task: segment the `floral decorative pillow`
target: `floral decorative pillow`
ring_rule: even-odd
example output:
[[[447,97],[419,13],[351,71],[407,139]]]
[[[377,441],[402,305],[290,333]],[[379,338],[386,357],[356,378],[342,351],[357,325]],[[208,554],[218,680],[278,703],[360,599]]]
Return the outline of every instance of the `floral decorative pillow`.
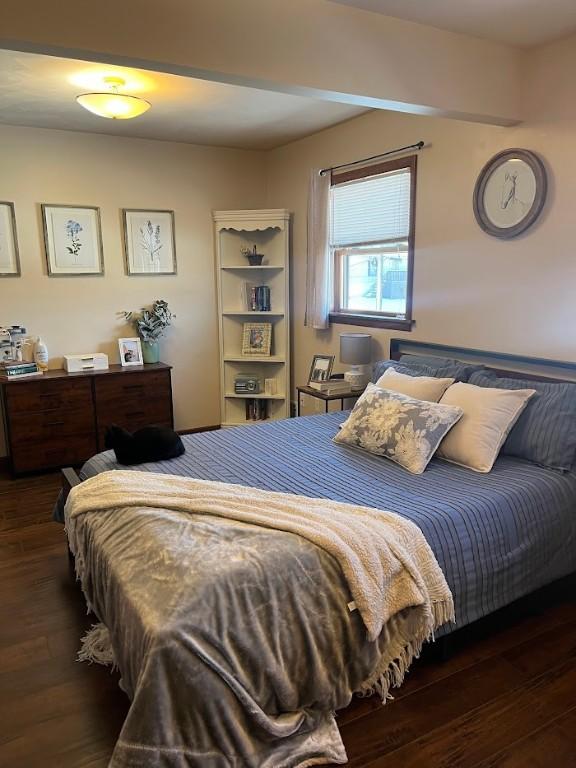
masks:
[[[397,392],[382,389],[371,382],[356,404],[348,419],[343,423],[339,432],[334,438],[334,442],[355,446],[390,459],[414,474],[422,474],[441,441],[456,422],[461,418],[463,411],[460,407],[450,406],[415,399]]]

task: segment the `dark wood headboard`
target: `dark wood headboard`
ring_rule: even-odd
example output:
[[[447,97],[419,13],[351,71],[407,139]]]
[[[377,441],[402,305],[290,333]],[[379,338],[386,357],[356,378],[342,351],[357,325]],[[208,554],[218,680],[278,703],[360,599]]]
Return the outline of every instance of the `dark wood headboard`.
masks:
[[[466,363],[481,364],[499,374],[515,378],[527,378],[539,381],[563,381],[576,382],[576,363],[543,358],[527,357],[503,353],[457,347],[411,340],[392,338],[390,342],[390,358],[397,361],[401,355],[421,355],[453,358]]]

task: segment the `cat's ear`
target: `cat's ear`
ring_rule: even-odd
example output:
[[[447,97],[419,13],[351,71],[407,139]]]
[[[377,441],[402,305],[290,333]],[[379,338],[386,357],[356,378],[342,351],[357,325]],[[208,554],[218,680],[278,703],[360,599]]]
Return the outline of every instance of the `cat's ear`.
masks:
[[[124,437],[130,437],[130,435],[127,431],[115,424],[113,424],[106,428],[105,435],[105,447],[108,449],[113,449],[117,447]]]

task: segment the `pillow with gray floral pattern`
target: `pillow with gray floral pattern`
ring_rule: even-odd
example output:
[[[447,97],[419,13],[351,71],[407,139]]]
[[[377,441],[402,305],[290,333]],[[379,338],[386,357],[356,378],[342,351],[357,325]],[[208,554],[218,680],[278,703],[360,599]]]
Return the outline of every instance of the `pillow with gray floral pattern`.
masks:
[[[334,438],[334,442],[357,447],[392,460],[414,474],[422,474],[441,441],[463,414],[463,410],[459,407],[418,400],[399,393],[382,389],[371,382],[357,402],[348,419],[343,423],[339,432]]]

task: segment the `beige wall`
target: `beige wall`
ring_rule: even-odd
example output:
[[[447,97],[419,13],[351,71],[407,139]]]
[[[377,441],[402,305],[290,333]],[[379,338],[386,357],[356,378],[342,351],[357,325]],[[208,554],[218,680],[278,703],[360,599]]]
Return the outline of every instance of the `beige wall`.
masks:
[[[178,317],[162,344],[162,359],[174,366],[173,378],[176,426],[180,429],[219,423],[217,336],[211,209],[261,207],[264,202],[264,167],[261,153],[58,131],[0,126],[0,199],[15,202],[23,278],[0,279],[0,324],[22,323],[34,334],[41,334],[49,347],[50,367],[60,367],[62,354],[105,351],[113,362],[118,362],[117,337],[135,333],[116,316],[122,309],[135,309],[164,297]],[[105,277],[68,278],[47,276],[39,204],[43,202],[92,205],[101,207],[105,269]],[[175,210],[178,275],[174,277],[129,277],[125,275],[120,210],[125,207]],[[0,443],[0,455],[6,453]]]
[[[409,334],[373,330],[375,359],[387,357],[389,336],[401,336],[433,342],[576,361],[576,257],[576,157],[573,146],[576,135],[576,121],[528,123],[518,128],[489,127],[445,119],[374,112],[271,152],[268,157],[268,206],[282,205],[294,211],[293,263],[292,267],[294,383],[305,382],[313,353],[338,353],[339,332],[368,329],[337,325],[322,333],[304,327],[306,263],[306,216],[307,182],[310,169],[345,162],[422,139],[431,145],[419,155],[417,191],[414,302],[415,329]],[[523,236],[504,243],[480,231],[472,214],[472,192],[479,170],[492,155],[502,149],[517,146],[536,150],[546,161],[550,185],[548,202],[539,222]]]

